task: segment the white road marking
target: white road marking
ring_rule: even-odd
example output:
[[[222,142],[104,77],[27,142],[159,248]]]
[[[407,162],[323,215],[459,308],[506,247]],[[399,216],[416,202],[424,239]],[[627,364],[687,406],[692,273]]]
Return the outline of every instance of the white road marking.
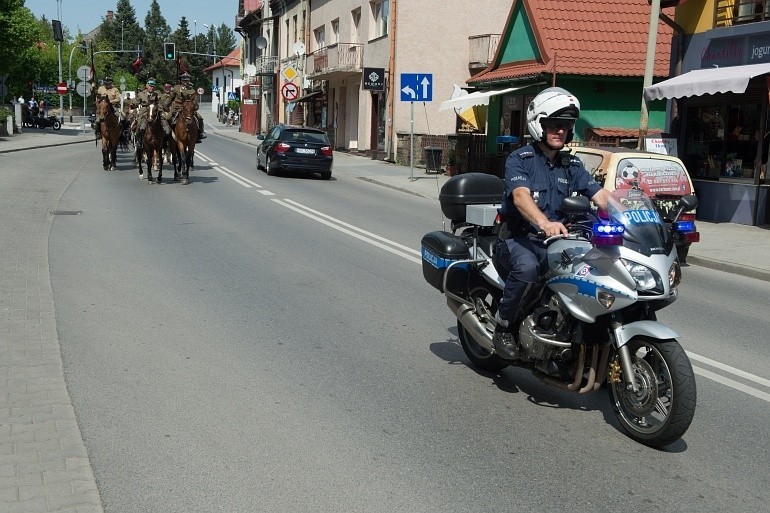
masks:
[[[273,199],[274,202],[337,230],[341,232],[397,255],[416,263],[421,263],[421,259],[412,255],[396,249],[396,247],[406,248],[398,244],[361,229],[353,227],[347,224],[328,216],[319,216],[296,206],[286,201],[278,199]],[[395,246],[394,248],[379,241],[384,241]],[[344,226],[349,226],[353,229],[349,229]],[[334,222],[327,220],[331,218]],[[367,236],[361,235],[366,234]]]

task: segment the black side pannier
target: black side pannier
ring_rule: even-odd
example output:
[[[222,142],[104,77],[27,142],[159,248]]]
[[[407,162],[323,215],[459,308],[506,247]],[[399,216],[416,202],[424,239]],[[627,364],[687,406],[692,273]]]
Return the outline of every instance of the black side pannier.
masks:
[[[423,276],[427,282],[440,291],[444,293],[443,282],[445,273],[450,264],[459,260],[466,260],[470,258],[469,249],[463,239],[445,231],[435,231],[427,234],[421,239]],[[451,268],[447,281],[447,286],[450,291],[456,293],[464,291],[467,286],[469,264],[459,264]]]

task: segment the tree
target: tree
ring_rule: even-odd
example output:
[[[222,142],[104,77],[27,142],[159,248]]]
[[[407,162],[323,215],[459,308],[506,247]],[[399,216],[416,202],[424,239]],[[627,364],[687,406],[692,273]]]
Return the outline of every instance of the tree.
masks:
[[[146,36],[145,45],[145,68],[143,76],[145,78],[153,77],[157,80],[165,81],[175,76],[176,72],[176,68],[170,62],[165,60],[163,47],[165,42],[170,41],[170,36],[171,30],[162,14],[157,0],[153,0],[149,10],[145,18],[145,32]]]
[[[176,44],[178,58],[181,59],[181,63],[187,70],[193,78],[193,83],[197,86],[203,87],[209,90],[211,83],[210,77],[203,72],[203,71],[210,63],[207,57],[195,55],[195,50],[200,50],[201,53],[205,52],[206,47],[204,35],[198,35],[199,41],[191,40],[188,23],[186,17],[182,17],[177,28],[174,32],[171,37]]]
[[[137,50],[141,52],[145,38],[144,31],[136,20],[136,13],[129,0],[118,0],[114,17],[112,20],[105,18],[100,26],[97,41],[101,51],[116,51]],[[97,70],[100,76],[108,75],[115,75],[123,71],[130,72],[138,53],[130,52],[112,54],[107,64],[107,68],[103,70]]]
[[[8,74],[7,83],[9,94],[24,94],[27,98],[30,90],[28,81],[36,78],[28,72],[28,58],[35,57],[34,43],[40,40],[43,36],[40,31],[35,18],[31,11],[24,6],[24,0],[0,0],[0,74]]]

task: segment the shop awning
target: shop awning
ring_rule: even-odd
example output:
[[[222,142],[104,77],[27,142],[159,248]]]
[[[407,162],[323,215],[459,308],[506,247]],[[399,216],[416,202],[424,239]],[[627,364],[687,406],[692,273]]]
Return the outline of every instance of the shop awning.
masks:
[[[710,68],[694,70],[664,81],[648,86],[644,88],[644,95],[647,100],[654,100],[668,98],[676,98],[729,92],[738,93],[744,93],[750,80],[754,77],[770,73],[770,63],[748,65],[717,68]]]
[[[304,102],[308,101],[318,95],[322,94],[322,91],[314,91],[304,96],[300,97],[295,100],[294,100],[290,103],[295,103]]]
[[[442,102],[439,109],[441,111],[458,108],[463,109],[483,105],[489,105],[490,98],[493,96],[504,94],[523,88],[524,87],[514,87],[501,90],[479,91],[471,93],[452,99]]]

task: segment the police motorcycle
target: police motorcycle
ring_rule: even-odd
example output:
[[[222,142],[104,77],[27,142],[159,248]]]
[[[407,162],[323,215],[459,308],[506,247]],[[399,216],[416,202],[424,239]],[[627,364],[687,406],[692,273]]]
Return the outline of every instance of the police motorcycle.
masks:
[[[521,349],[518,361],[506,360],[495,354],[492,338],[495,327],[495,315],[505,284],[494,267],[492,252],[501,221],[498,209],[504,189],[500,178],[476,172],[452,177],[442,188],[439,197],[443,214],[451,221],[451,231],[436,231],[426,234],[421,241],[423,274],[426,281],[445,295],[448,306],[456,317],[460,343],[471,364],[483,370],[497,372],[510,365],[526,368],[547,385],[582,394],[598,391],[605,383],[609,398],[620,425],[629,437],[649,447],[663,447],[681,438],[693,419],[696,402],[696,386],[692,367],[674,331],[656,320],[656,311],[675,301],[681,274],[672,232],[695,231],[694,221],[677,221],[680,216],[698,205],[694,195],[685,196],[679,201],[674,223],[666,226],[650,199],[638,189],[616,190],[607,211],[593,212],[587,197],[567,197],[562,205],[569,234],[546,238],[548,266],[540,281],[523,299],[523,317],[516,322],[516,339]]]

